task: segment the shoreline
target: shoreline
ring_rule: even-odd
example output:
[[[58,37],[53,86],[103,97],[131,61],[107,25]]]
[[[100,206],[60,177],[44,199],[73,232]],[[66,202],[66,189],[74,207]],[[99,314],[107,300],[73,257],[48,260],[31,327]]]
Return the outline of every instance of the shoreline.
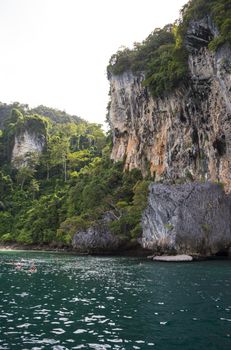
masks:
[[[83,256],[92,256],[96,255],[100,256],[121,256],[147,258],[151,251],[140,248],[123,249],[119,250],[107,251],[99,251],[101,250],[95,251],[83,252],[73,248],[69,247],[53,247],[46,245],[26,245],[14,243],[8,244],[4,244],[0,243],[0,251],[26,251],[58,253],[60,253]]]
[[[45,251],[56,252],[61,251],[65,252],[69,250],[66,248],[54,248],[44,245],[40,246],[42,245],[35,246],[37,245],[26,245],[13,243],[11,244],[0,244],[0,250],[3,251],[11,251],[9,250],[15,251],[19,250],[26,251]]]
[[[4,252],[5,251],[41,252],[45,252],[67,254],[79,256],[105,256],[132,257],[143,258],[150,261],[154,263],[181,263],[197,262],[213,260],[219,261],[220,260],[231,260],[231,256],[227,255],[228,256],[192,256],[192,260],[188,261],[177,260],[179,259],[177,257],[182,255],[176,255],[174,258],[169,255],[158,256],[150,255],[150,251],[140,248],[126,249],[110,251],[102,251],[82,252],[72,248],[68,247],[53,247],[46,245],[26,245],[14,243],[8,244],[0,244],[0,251]]]

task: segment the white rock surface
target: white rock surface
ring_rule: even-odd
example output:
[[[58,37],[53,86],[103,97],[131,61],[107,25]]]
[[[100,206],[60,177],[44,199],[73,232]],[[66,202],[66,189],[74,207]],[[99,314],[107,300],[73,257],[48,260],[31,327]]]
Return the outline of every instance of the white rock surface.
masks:
[[[165,255],[167,256],[154,256],[153,260],[156,261],[173,262],[182,262],[193,261],[193,257],[189,255],[181,255],[169,256]]]
[[[26,130],[24,132],[19,134],[15,136],[14,146],[12,152],[11,162],[13,163],[16,168],[20,168],[21,166],[27,162],[27,158],[32,154],[34,153],[39,154],[41,153],[44,147],[45,143],[45,137],[42,136],[44,135],[39,135],[32,132],[33,133],[31,133]]]

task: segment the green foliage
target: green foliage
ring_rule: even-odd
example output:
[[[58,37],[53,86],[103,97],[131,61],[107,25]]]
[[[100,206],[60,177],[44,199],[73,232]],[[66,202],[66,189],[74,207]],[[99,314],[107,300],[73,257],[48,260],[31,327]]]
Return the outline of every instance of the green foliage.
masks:
[[[141,43],[134,43],[134,48],[131,50],[125,47],[120,48],[117,53],[112,56],[109,62],[108,68],[107,68],[109,76],[112,74],[120,74],[127,70],[138,71],[145,71],[149,65],[150,61],[153,57],[153,53],[159,48],[163,45],[172,44],[174,43],[174,36],[171,25],[167,25],[162,29],[157,28]]]
[[[91,213],[92,220],[98,210],[93,211],[101,194],[103,185],[97,182],[95,190],[90,176],[101,161],[102,150],[105,145],[106,138],[99,124],[90,123],[74,118],[71,123],[52,123],[43,116],[29,114],[29,108],[15,108],[22,105],[16,105],[12,111],[7,110],[8,115],[5,119],[5,125],[0,140],[0,155],[3,160],[0,169],[0,236],[5,241],[9,239],[25,244],[37,243],[49,244],[53,242],[71,243],[65,234],[65,239],[57,233],[58,229],[62,230],[65,225],[60,225],[70,218],[72,210],[76,211],[76,204],[70,201],[72,190],[81,184],[81,178],[84,178],[81,196],[78,209],[81,214],[84,209]],[[14,160],[14,164],[10,164],[11,153],[14,142],[15,136],[20,135],[25,131],[37,135],[38,138],[42,137],[46,144],[42,154],[32,153]],[[54,112],[49,109],[48,114]],[[75,176],[70,175],[75,171]],[[7,109],[6,104],[2,107]],[[3,156],[8,153],[8,157]],[[74,217],[74,221],[78,220]]]
[[[211,230],[211,228],[209,224],[205,223],[206,224],[202,224],[201,226],[204,232],[204,233],[208,235]]]
[[[57,241],[65,245],[69,245],[71,242],[73,235],[79,230],[83,229],[87,229],[90,224],[84,217],[80,216],[75,216],[73,217],[68,218],[63,222],[61,223],[60,227],[57,231],[57,233],[56,237]]]
[[[82,168],[86,166],[90,163],[93,158],[91,151],[86,149],[84,150],[73,152],[68,154],[67,159],[69,166],[70,171],[78,171]]]
[[[116,234],[127,236],[130,239],[134,239],[140,236],[142,232],[141,225],[141,217],[144,210],[147,204],[148,192],[148,187],[151,181],[143,180],[137,180],[135,184],[131,189],[131,196],[127,197],[128,201],[131,197],[131,202],[121,201],[117,202],[117,207],[119,210],[120,215],[119,219],[111,223],[111,227],[112,231]]]
[[[47,244],[70,245],[73,236],[78,230],[85,229],[103,218],[104,212],[109,212],[115,219],[110,225],[112,232],[128,241],[136,240],[141,234],[141,215],[147,204],[149,181],[143,179],[140,170],[123,171],[123,162],[114,163],[110,160],[111,136],[106,137],[99,124],[89,123],[76,116],[72,116],[63,111],[40,106],[32,110],[27,106],[16,102],[10,105],[0,104],[0,240],[6,242],[14,241],[26,244]],[[161,96],[179,86],[187,77],[187,62],[188,54],[184,48],[184,39],[189,22],[193,19],[203,18],[207,13],[211,15],[219,30],[219,36],[211,39],[209,49],[215,50],[225,43],[231,43],[231,0],[192,0],[183,8],[181,21],[173,25],[168,25],[161,29],[156,29],[141,43],[135,43],[133,49],[122,48],[111,58],[108,68],[108,75],[120,74],[128,70],[145,73],[144,85],[156,96]],[[41,155],[30,153],[22,159],[16,159],[16,169],[10,162],[15,137],[26,130],[45,141],[45,147]],[[203,224],[203,230],[208,233],[208,227]],[[224,62],[225,69],[230,70],[228,64]],[[168,223],[166,229],[172,229]]]
[[[28,181],[33,178],[34,173],[34,169],[27,166],[28,165],[24,165],[20,167],[17,173],[17,175],[16,177],[18,185],[20,185],[21,190],[23,190],[24,185],[26,181]]]
[[[30,113],[40,115],[50,119],[52,121],[56,123],[64,124],[73,123],[79,124],[80,123],[85,123],[85,121],[81,118],[77,116],[68,114],[64,111],[61,111],[57,109],[51,108],[41,105],[37,107],[30,110]]]
[[[157,49],[153,55],[153,57],[148,66],[146,73],[146,78],[143,83],[144,86],[148,86],[154,96],[161,96],[164,92],[168,92],[179,86],[187,77],[187,53],[181,48],[176,48],[175,44],[166,44],[168,45],[163,45]]]
[[[172,230],[174,226],[170,223],[166,224],[163,226],[168,230]]]
[[[129,49],[125,47],[123,47],[119,49],[115,55],[114,53],[110,59],[108,68],[107,69],[109,77],[111,73],[117,75],[121,74],[125,71],[131,69],[132,65],[132,62],[134,62],[134,58],[135,54],[134,51]]]
[[[49,121],[44,118],[37,115],[23,115],[21,111],[14,108],[11,112],[9,116],[5,120],[5,122],[3,131],[2,136],[0,140],[0,153],[1,151],[0,157],[2,160],[2,162],[9,162],[12,154],[12,151],[16,137],[23,134],[26,130],[32,135],[36,135],[38,139],[44,142],[44,139],[46,142],[48,130],[50,125]],[[17,159],[15,163],[21,164],[23,159]],[[31,154],[28,154],[27,160],[32,159]],[[16,164],[16,168],[18,165]]]
[[[81,124],[85,124],[86,122],[81,118],[77,116],[68,114],[64,111],[61,111],[57,109],[51,108],[41,105],[35,108],[31,109],[29,107],[27,104],[21,104],[18,102],[14,102],[11,104],[1,103],[0,101],[0,128],[4,128],[4,127],[8,120],[11,116],[13,108],[14,109],[15,109],[23,115],[38,115],[44,117],[52,122],[56,124],[62,124],[75,123],[76,125]]]
[[[115,220],[111,225],[112,231],[128,240],[132,240],[139,236],[141,232],[140,224],[142,212],[146,203],[148,182],[144,181],[140,171],[135,169],[129,172],[123,172],[123,162],[114,163],[110,160],[111,144],[111,139],[106,137],[99,124],[89,123],[52,123],[44,117],[36,115],[26,114],[20,109],[15,108],[8,119],[1,138],[3,147],[9,151],[12,147],[15,136],[27,131],[38,136],[45,137],[45,147],[41,155],[31,152],[10,164],[11,151],[8,158],[5,158],[0,169],[0,240],[5,242],[12,241],[24,244],[49,244],[63,246],[70,245],[74,234],[78,231],[93,225],[104,217],[105,212],[109,212]]]
[[[33,242],[31,235],[31,233],[27,231],[22,230],[22,232],[21,230],[18,236],[17,234],[16,241],[17,243],[24,244],[29,245],[27,244],[32,244]]]
[[[7,211],[0,211],[0,241],[2,236],[10,232],[11,232],[13,224],[13,219],[11,213]]]
[[[12,180],[9,175],[4,175],[4,174],[1,170],[0,173],[0,199],[3,199],[12,192],[13,188],[13,184]]]
[[[7,243],[8,241],[9,243],[14,241],[14,239],[11,233],[7,233],[5,234],[0,237],[1,242]]]
[[[183,36],[187,29],[188,23],[193,19],[199,19],[209,14],[211,16],[219,31],[219,35],[213,38],[212,39],[209,44],[209,48],[215,52],[221,45],[227,43],[231,46],[231,4],[230,0],[209,0],[211,1],[203,0],[191,0],[186,4],[182,10],[182,20],[180,26],[180,30]]]
[[[54,240],[56,235],[56,231],[59,227],[61,215],[61,209],[63,198],[62,193],[59,193],[51,195],[44,195],[40,197],[37,201],[33,201],[33,207],[25,209],[22,213],[16,226],[16,231],[17,229],[19,239],[26,239],[34,243],[50,243]]]
[[[108,68],[108,75],[113,74],[117,75],[123,73],[124,71],[131,70],[134,72],[145,72],[145,77],[144,86],[148,87],[154,96],[158,96],[170,91],[179,85],[187,76],[187,53],[179,43],[179,38],[176,37],[177,30],[173,25],[168,25],[161,29],[155,29],[141,44],[137,43],[134,44],[134,49],[130,50],[126,48],[122,50],[120,49],[116,54],[111,57]]]
[[[34,200],[36,195],[39,191],[40,186],[38,181],[34,178],[31,179],[33,180],[31,180],[29,188],[32,195],[32,199]]]
[[[46,132],[48,127],[49,121],[45,118],[38,115],[23,115],[21,111],[15,108],[11,110],[11,114],[6,120],[5,127],[6,131],[4,130],[6,133],[11,131],[12,130],[17,134],[18,134],[25,130],[30,130],[31,133],[35,133],[43,135],[46,135]]]
[[[23,115],[18,109],[14,108],[13,108],[11,112],[11,116],[9,120],[10,123],[15,123],[13,124],[20,122],[18,121],[23,121],[24,119]]]
[[[220,187],[223,191],[225,187],[224,183],[219,180],[215,181],[212,183],[219,185],[217,186],[221,186]]]
[[[212,50],[217,50],[222,44],[229,43],[231,46],[231,4],[230,0],[191,0],[183,7],[181,20],[173,25],[168,25],[161,29],[157,28],[141,43],[135,43],[133,49],[123,48],[119,49],[117,53],[112,56],[107,69],[109,78],[111,74],[118,75],[130,70],[134,72],[143,72],[145,75],[144,86],[148,87],[153,96],[162,96],[166,93],[168,93],[186,81],[188,72],[188,64],[187,66],[188,53],[184,45],[185,36],[190,21],[194,19],[197,20],[206,16],[210,15],[219,30],[219,36],[212,38],[208,46]]]

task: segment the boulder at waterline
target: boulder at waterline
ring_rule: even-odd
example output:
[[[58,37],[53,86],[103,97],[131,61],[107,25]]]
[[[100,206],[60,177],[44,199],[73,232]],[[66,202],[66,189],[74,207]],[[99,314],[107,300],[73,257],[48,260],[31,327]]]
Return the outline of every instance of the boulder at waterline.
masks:
[[[122,243],[122,241],[119,237],[115,235],[110,232],[110,222],[113,221],[113,217],[110,212],[106,212],[102,220],[98,220],[95,224],[85,229],[78,230],[73,237],[72,242],[72,246],[79,251],[92,253],[93,252],[99,253],[102,252],[108,252],[112,251],[117,250]]]
[[[158,256],[154,256],[153,259],[155,261],[172,262],[186,262],[193,261],[193,257],[189,255],[181,254],[183,255],[171,255],[173,256],[168,255]]]
[[[220,184],[205,183],[201,184],[197,183],[186,183],[188,184],[176,185],[151,184],[148,200],[148,204],[142,218],[142,223],[143,231],[141,239],[141,247],[165,254],[196,254],[209,256],[228,249],[231,245],[231,200],[230,195],[226,195]]]

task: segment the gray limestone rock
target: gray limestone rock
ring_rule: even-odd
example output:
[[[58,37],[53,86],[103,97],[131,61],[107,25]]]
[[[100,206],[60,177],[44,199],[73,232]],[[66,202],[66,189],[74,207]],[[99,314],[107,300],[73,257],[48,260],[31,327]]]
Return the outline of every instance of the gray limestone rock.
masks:
[[[110,212],[104,214],[103,220],[100,220],[90,227],[85,230],[81,230],[76,233],[73,237],[72,244],[73,248],[83,252],[104,252],[108,251],[109,252],[118,249],[122,242],[118,236],[114,235],[110,232],[109,223],[114,219]]]
[[[219,34],[210,17],[206,17],[200,20],[191,21],[187,33],[185,43],[189,54],[188,59],[188,75],[187,86],[183,83],[176,89],[162,97],[153,97],[148,89],[143,86],[144,73],[135,73],[128,70],[121,75],[110,75],[111,97],[109,116],[113,139],[113,146],[111,157],[114,161],[125,161],[125,169],[130,170],[134,168],[140,168],[144,176],[150,173],[158,181],[183,178],[198,181],[204,180],[213,182],[218,180],[224,182],[226,192],[231,192],[231,91],[231,48],[227,45],[222,46],[215,52],[211,52],[207,47],[210,40]]]
[[[46,140],[46,139],[45,135],[38,133],[36,133],[29,129],[25,129],[27,130],[24,130],[20,133],[16,135],[15,136],[14,140],[14,144],[12,152],[11,161],[12,164],[15,168],[19,168],[26,165],[28,161],[32,156],[36,156],[39,157],[39,156],[42,152],[45,146]]]
[[[230,195],[226,195],[223,190],[222,186],[217,184],[207,183],[200,184],[196,183],[177,185],[151,184],[147,207],[143,215],[142,222],[143,232],[141,240],[141,245],[145,248],[161,253],[196,254],[204,255],[208,256],[228,249],[231,245],[231,200]]]

